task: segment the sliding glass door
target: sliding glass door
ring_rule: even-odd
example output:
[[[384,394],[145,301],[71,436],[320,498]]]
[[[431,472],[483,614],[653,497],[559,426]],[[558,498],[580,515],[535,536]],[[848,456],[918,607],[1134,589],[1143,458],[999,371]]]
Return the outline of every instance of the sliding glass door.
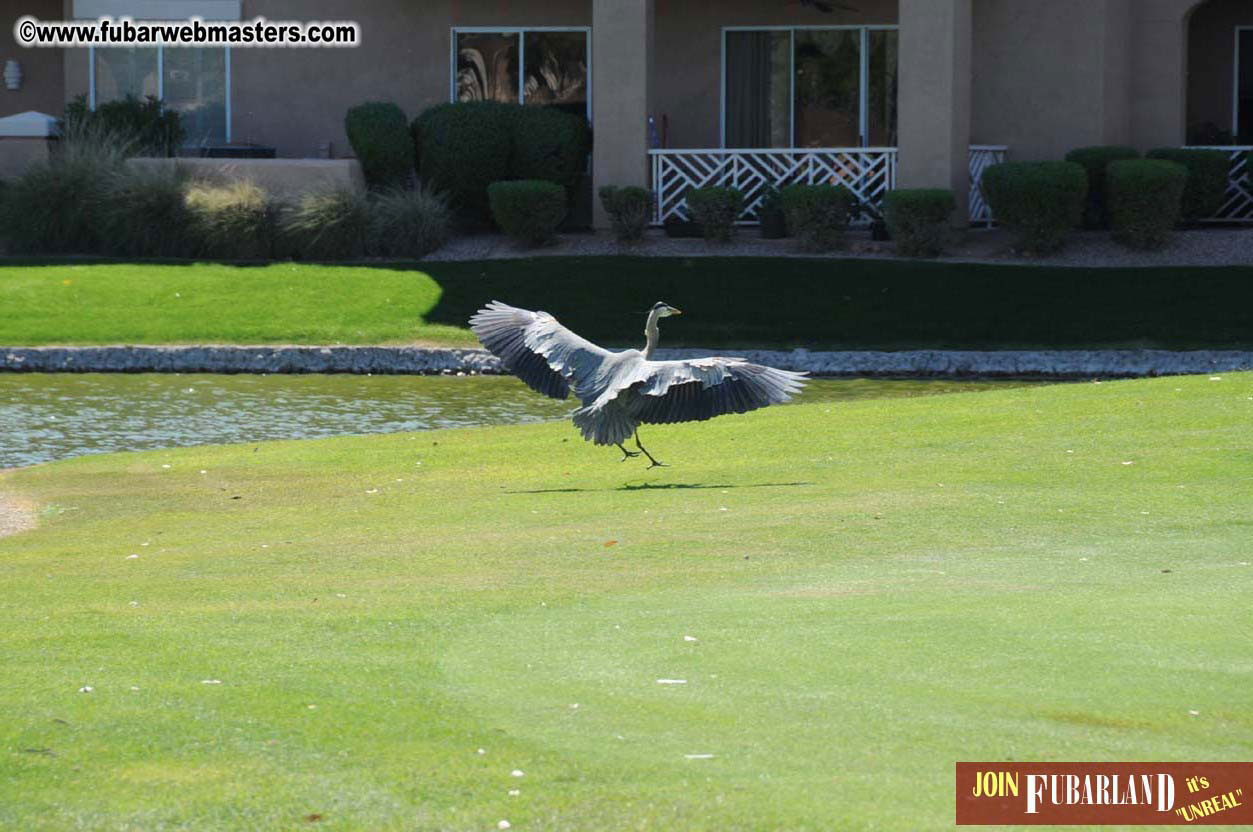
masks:
[[[723,146],[731,148],[755,148],[893,146],[896,141],[897,30],[893,27],[846,27],[842,28],[726,29],[724,33],[723,110]]]

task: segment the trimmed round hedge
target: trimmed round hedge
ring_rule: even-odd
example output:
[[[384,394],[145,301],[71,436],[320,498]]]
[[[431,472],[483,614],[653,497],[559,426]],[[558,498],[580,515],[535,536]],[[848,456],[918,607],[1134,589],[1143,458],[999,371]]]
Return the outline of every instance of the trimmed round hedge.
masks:
[[[652,196],[648,190],[637,186],[604,186],[599,189],[599,195],[603,208],[609,216],[618,241],[633,242],[642,239],[650,217],[652,206]]]
[[[1227,190],[1230,160],[1227,152],[1219,150],[1176,148],[1157,148],[1145,155],[1150,159],[1170,161],[1183,165],[1188,173],[1181,207],[1183,219],[1192,222],[1211,217],[1221,208]]]
[[[1082,216],[1088,189],[1088,178],[1085,169],[1079,163],[1062,161],[1008,162],[990,166],[982,173],[981,188],[997,220],[1016,232],[1020,249],[1029,254],[1049,254],[1062,248],[1070,231],[1078,225]]]
[[[496,222],[505,233],[517,242],[525,246],[540,246],[550,241],[566,214],[566,193],[562,185],[542,180],[518,180],[492,183],[487,189],[492,215]]]
[[[730,187],[709,186],[689,190],[686,195],[686,203],[694,221],[702,226],[706,241],[728,242],[734,237],[736,224],[744,204],[744,194],[738,190]]]
[[[850,212],[857,199],[845,186],[793,184],[780,189],[780,200],[786,219],[788,230],[796,239],[803,250],[817,252],[843,248],[846,241]]]
[[[591,134],[585,118],[558,110],[487,101],[445,103],[426,110],[412,122],[412,139],[417,149],[417,169],[424,186],[447,195],[450,205],[464,223],[481,226],[491,223],[492,212],[486,188],[498,181],[536,179],[557,183],[570,192],[585,169]]]
[[[950,220],[956,208],[956,200],[953,191],[945,189],[899,189],[890,192],[884,196],[884,217],[898,254],[913,257],[934,257],[942,253],[951,234]]]
[[[1088,195],[1083,217],[1084,228],[1095,229],[1104,229],[1109,227],[1109,217],[1105,194],[1106,169],[1111,162],[1139,158],[1141,154],[1133,148],[1125,146],[1089,146],[1075,149],[1066,154],[1065,160],[1083,165],[1088,177]]]
[[[1188,170],[1181,164],[1159,159],[1145,159],[1112,162],[1107,171],[1107,183],[1114,238],[1129,247],[1139,249],[1154,249],[1164,247],[1181,216],[1182,203],[1189,176]]]
[[[404,184],[414,167],[414,147],[405,114],[396,104],[389,102],[368,102],[351,108],[345,118],[345,130],[350,144],[361,165],[366,182],[371,188],[378,189]]]

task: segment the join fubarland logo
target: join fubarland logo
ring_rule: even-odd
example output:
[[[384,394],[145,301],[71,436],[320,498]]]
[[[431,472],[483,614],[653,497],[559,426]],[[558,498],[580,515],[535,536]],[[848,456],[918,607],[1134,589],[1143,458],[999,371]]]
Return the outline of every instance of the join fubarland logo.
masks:
[[[1253,763],[1070,763],[960,762],[956,764],[956,824],[1009,824],[1028,825],[1109,824],[1168,825],[1253,824],[1253,807],[1246,799],[1246,789],[1253,787]]]

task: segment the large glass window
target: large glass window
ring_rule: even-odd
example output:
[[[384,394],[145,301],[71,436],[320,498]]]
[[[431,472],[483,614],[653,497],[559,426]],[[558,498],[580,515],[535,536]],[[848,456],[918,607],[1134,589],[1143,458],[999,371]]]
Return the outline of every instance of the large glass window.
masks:
[[[92,107],[131,95],[141,99],[152,96],[162,100],[165,106],[181,112],[186,133],[186,144],[193,146],[230,141],[228,68],[229,56],[225,48],[148,47],[144,48],[96,48],[92,50],[91,77],[91,103]]]
[[[590,101],[588,77],[588,31],[584,29],[546,29],[457,29],[453,31],[455,68],[452,96],[455,101],[490,100],[534,106],[552,106],[590,117]]]
[[[728,29],[725,34],[724,101],[724,146],[751,148],[891,146],[896,143],[897,30],[891,27],[856,27],[758,30]]]

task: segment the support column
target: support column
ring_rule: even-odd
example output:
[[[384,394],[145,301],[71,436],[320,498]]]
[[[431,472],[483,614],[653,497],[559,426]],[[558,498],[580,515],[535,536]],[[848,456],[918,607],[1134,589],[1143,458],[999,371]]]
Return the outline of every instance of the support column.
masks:
[[[605,185],[649,186],[648,131],[647,123],[651,103],[654,0],[592,0],[592,96],[594,147],[593,151],[594,225],[600,229],[610,224],[594,190]]]
[[[971,62],[972,20],[971,0],[900,0],[900,55],[898,105],[899,138],[898,187],[952,188],[958,205],[953,222],[963,228],[968,222],[972,66]]]

